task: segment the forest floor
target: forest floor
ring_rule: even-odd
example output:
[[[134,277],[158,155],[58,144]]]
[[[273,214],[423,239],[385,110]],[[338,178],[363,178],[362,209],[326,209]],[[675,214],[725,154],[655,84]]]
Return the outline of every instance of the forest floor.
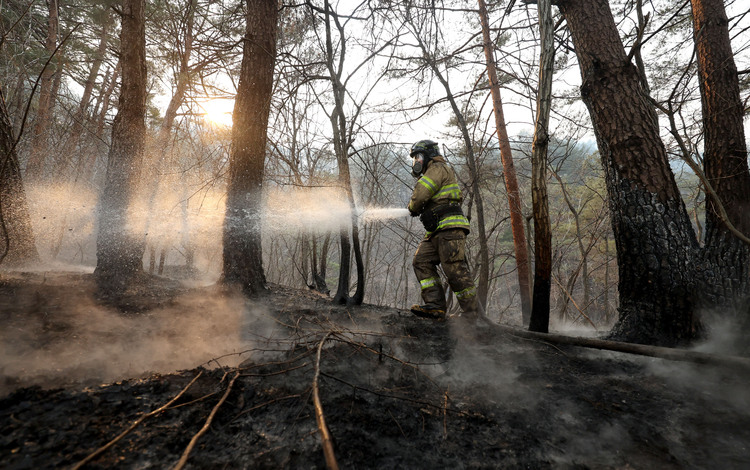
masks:
[[[474,326],[458,320],[439,323],[414,317],[408,312],[375,306],[343,307],[316,293],[274,286],[262,299],[246,300],[213,287],[188,288],[177,282],[155,277],[117,300],[118,309],[96,297],[91,273],[20,273],[2,272],[0,284],[0,467],[8,469],[71,468],[125,431],[133,429],[113,445],[85,462],[85,468],[173,468],[187,451],[187,468],[326,468],[313,398],[316,383],[323,415],[332,438],[334,454],[341,468],[487,468],[750,469],[750,370],[670,361],[528,340],[489,326]]]

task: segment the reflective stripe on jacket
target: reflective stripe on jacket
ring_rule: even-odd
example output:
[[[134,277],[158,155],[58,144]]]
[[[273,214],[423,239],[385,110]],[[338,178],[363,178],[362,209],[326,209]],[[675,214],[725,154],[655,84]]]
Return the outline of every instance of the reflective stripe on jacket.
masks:
[[[462,195],[454,171],[445,161],[442,157],[434,157],[429,163],[425,172],[418,180],[413,191],[408,207],[411,212],[421,214],[425,209],[444,204],[462,204]],[[464,215],[449,215],[441,218],[435,231],[426,233],[426,239],[434,233],[443,230],[457,228],[463,229],[469,234],[469,222]]]

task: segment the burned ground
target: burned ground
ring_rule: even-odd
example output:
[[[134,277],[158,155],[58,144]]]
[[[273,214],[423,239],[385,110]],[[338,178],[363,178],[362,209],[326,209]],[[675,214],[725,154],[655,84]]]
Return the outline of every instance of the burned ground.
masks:
[[[117,300],[127,313],[94,296],[93,280],[89,274],[4,274],[0,279],[0,320],[2,327],[0,466],[4,468],[72,467],[140,420],[144,420],[115,444],[85,464],[85,468],[161,468],[174,466],[213,413],[212,422],[187,456],[188,468],[325,468],[311,387],[317,371],[322,408],[340,468],[747,468],[750,464],[750,371],[668,361],[527,340],[487,326],[476,327],[457,321],[438,323],[413,317],[408,312],[373,306],[341,307],[314,293],[275,287],[265,298],[247,301],[212,287],[188,289],[170,281],[155,279]],[[164,411],[150,414],[180,395]]]

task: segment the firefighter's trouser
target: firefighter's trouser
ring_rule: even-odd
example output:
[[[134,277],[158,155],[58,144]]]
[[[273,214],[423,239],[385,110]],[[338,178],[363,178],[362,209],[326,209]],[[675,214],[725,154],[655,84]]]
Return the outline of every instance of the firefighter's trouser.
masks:
[[[466,313],[476,314],[477,308],[476,289],[465,258],[465,246],[466,236],[464,231],[460,229],[453,229],[436,232],[429,238],[421,241],[414,256],[413,265],[416,276],[420,283],[422,300],[427,305],[446,309],[445,293],[437,269],[437,264],[441,265],[451,288],[455,294],[462,310]]]

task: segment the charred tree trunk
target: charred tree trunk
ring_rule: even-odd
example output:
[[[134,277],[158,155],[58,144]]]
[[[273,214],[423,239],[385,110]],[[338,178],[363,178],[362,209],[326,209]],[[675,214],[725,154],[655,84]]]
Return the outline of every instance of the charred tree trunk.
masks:
[[[42,72],[40,84],[40,90],[37,113],[32,131],[32,144],[26,169],[27,180],[34,180],[40,178],[42,174],[49,146],[49,124],[51,117],[52,103],[55,98],[53,94],[53,77],[55,72],[54,67],[47,67]],[[58,0],[49,0],[48,30],[45,45],[45,49],[50,56],[55,53],[58,36]]]
[[[345,223],[340,229],[339,235],[340,241],[340,260],[338,284],[336,293],[333,300],[338,304],[347,304],[349,300],[350,280],[351,258],[352,247],[349,236],[349,228]],[[343,190],[352,214],[354,214],[354,205],[352,199],[348,162],[345,149],[341,149],[342,141],[338,127],[337,116],[339,115],[337,103],[335,112],[331,114],[331,119],[334,130],[334,145],[336,152],[339,170],[339,183]],[[356,221],[352,215],[352,229],[356,229]]]
[[[750,313],[748,301],[750,297],[750,245],[742,241],[726,227],[729,221],[740,233],[750,237],[750,173],[748,169],[747,150],[743,125],[744,108],[740,95],[738,77],[728,31],[728,21],[723,0],[691,0],[701,96],[704,132],[704,174],[726,212],[727,221],[721,215],[714,198],[706,197],[706,238],[702,255],[704,283],[702,303],[707,306],[730,307],[740,308],[743,320],[747,321]]]
[[[12,127],[1,90],[0,91],[0,264],[15,266],[27,263],[39,261],[33,230],[15,146]]]
[[[558,5],[568,24],[579,61],[582,77],[582,96],[591,116],[605,173],[618,260],[620,305],[618,321],[611,334],[614,338],[634,342],[671,345],[687,341],[694,337],[698,320],[694,312],[694,264],[697,246],[691,224],[670,168],[665,149],[659,135],[657,116],[640,84],[638,72],[628,59],[618,33],[608,2],[604,0],[561,0]]]
[[[129,210],[135,196],[135,189],[141,173],[146,132],[145,124],[146,94],[145,23],[144,0],[123,0],[122,9],[121,52],[122,80],[118,112],[113,124],[112,142],[108,156],[105,186],[99,205],[99,229],[97,241],[97,263],[95,274],[104,293],[116,294],[127,286],[129,280],[142,271],[142,260],[145,248],[142,235],[130,225]]]
[[[323,242],[320,253],[319,266],[318,273],[316,279],[316,284],[317,290],[326,294],[330,294],[330,289],[328,288],[326,280],[327,270],[327,261],[330,244],[331,233],[327,233]]]
[[[223,283],[241,286],[246,294],[258,294],[266,290],[266,281],[262,261],[261,229],[262,189],[267,137],[267,128],[273,84],[273,73],[276,54],[276,40],[278,13],[276,0],[249,0],[247,7],[247,28],[243,43],[243,56],[237,95],[233,116],[232,144],[224,230],[223,265]]]
[[[364,301],[366,277],[364,264],[361,250],[361,246],[356,217],[353,217],[353,228],[352,233],[353,247],[357,277],[357,283],[355,292],[351,299],[351,303],[354,305],[361,305]]]
[[[521,207],[521,199],[507,129],[505,123],[502,103],[489,30],[489,22],[484,0],[479,0],[479,9],[483,32],[484,48],[493,104],[497,132],[510,213],[511,225],[513,237],[521,302],[522,314],[524,324],[528,324],[531,313],[531,296],[529,259],[524,228],[524,220]]]
[[[340,259],[339,276],[336,293],[333,300],[335,303],[343,305],[347,303],[349,298],[350,276],[351,254],[351,245],[347,228],[342,228],[340,231]]]
[[[551,276],[552,268],[551,231],[548,204],[546,171],[549,136],[548,130],[551,107],[551,96],[554,59],[554,28],[552,17],[550,0],[538,0],[541,50],[540,57],[539,88],[537,98],[537,116],[532,151],[532,199],[534,222],[534,243],[535,265],[532,306],[529,327],[530,331],[548,332],[549,327]]]

